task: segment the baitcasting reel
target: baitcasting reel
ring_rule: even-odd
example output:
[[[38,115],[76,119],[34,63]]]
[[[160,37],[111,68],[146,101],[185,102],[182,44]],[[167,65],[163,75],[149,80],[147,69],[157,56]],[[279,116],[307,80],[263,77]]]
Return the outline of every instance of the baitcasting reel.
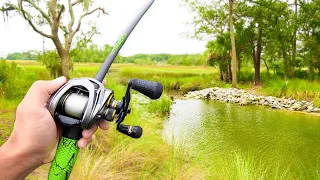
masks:
[[[102,83],[92,78],[80,78],[78,79],[72,79],[56,92],[52,97],[48,107],[49,110],[54,119],[68,129],[72,129],[71,133],[65,130],[64,137],[75,139],[80,139],[82,129],[88,129],[104,120],[111,122],[116,118],[117,128],[118,131],[133,138],[140,138],[142,134],[142,128],[138,126],[132,126],[121,124],[124,120],[126,116],[131,110],[129,106],[130,100],[130,89],[136,90],[152,99],[157,99],[161,96],[163,88],[160,83],[136,79],[131,79],[128,84],[127,90],[121,102],[114,99],[114,93],[112,90],[106,89]],[[79,129],[79,131],[75,131],[75,129]]]
[[[163,88],[160,83],[136,79],[130,79],[125,95],[121,101],[116,101],[114,98],[114,93],[112,90],[104,88],[102,82],[110,67],[121,48],[136,25],[153,3],[155,0],[147,0],[146,4],[142,8],[141,12],[136,16],[117,42],[97,73],[95,79],[91,78],[79,78],[70,80],[53,95],[49,103],[48,108],[55,121],[62,125],[63,129],[63,134],[60,140],[54,160],[52,162],[48,177],[49,180],[67,180],[70,176],[74,165],[76,161],[79,150],[77,143],[79,139],[81,139],[83,129],[89,129],[104,120],[110,121],[116,120],[118,131],[133,138],[139,138],[142,134],[142,128],[138,126],[131,126],[122,124],[126,116],[131,110],[129,106],[130,100],[130,89],[136,90],[152,99],[157,99],[161,96]]]

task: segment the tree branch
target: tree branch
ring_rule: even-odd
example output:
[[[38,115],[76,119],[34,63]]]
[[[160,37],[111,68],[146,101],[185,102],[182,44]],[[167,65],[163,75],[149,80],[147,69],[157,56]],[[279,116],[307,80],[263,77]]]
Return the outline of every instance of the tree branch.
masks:
[[[62,5],[62,6],[59,12],[58,11],[58,16],[57,17],[59,23],[60,21],[61,16],[65,9],[64,5]]]
[[[72,29],[73,24],[74,26],[74,21],[75,19],[73,9],[73,3],[71,3],[71,0],[68,0],[69,10],[70,15],[71,19],[69,25],[68,23],[68,28],[70,32],[74,31]],[[79,0],[76,2],[81,2]]]
[[[59,25],[59,27],[61,30],[67,34],[68,34],[68,31],[66,27],[67,26]]]
[[[48,15],[38,6],[33,2],[35,1],[29,0],[22,0],[26,2],[27,2],[32,5],[35,9],[39,11],[41,14],[47,21],[50,26],[52,26],[52,22],[49,17],[49,15]]]
[[[50,12],[51,11],[53,22],[53,24],[56,17],[56,12],[57,0],[51,0],[51,4],[49,8]]]
[[[8,11],[17,10],[13,7],[11,7],[10,8],[7,3],[6,6],[8,6],[8,7],[3,7],[1,8],[0,6],[0,11],[4,11],[2,12]]]
[[[34,31],[40,34],[45,37],[52,39],[52,36],[45,33],[41,31],[35,26],[31,20],[31,15],[23,9],[22,0],[20,4],[20,9],[23,16],[28,22],[31,27],[32,27]],[[19,9],[17,6],[16,9]]]
[[[83,18],[99,10],[100,11],[104,14],[108,14],[104,9],[104,8],[99,7],[94,9],[90,11],[89,11],[86,13],[80,16],[78,23],[78,25],[74,32],[73,32],[71,37],[73,37],[75,33],[79,31],[81,26],[81,22]]]
[[[73,6],[77,5],[78,4],[84,0],[78,0],[70,4]]]

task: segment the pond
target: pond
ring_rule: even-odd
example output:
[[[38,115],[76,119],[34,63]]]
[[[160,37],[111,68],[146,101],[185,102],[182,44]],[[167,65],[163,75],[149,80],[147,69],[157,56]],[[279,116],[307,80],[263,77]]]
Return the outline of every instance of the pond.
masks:
[[[217,101],[189,100],[177,100],[172,107],[169,119],[164,123],[163,136],[166,141],[170,143],[183,148],[194,160],[201,168],[206,170],[210,174],[210,178],[231,179],[320,179],[320,117],[294,112],[275,110],[270,108],[259,106],[242,106],[235,104],[224,103]]]

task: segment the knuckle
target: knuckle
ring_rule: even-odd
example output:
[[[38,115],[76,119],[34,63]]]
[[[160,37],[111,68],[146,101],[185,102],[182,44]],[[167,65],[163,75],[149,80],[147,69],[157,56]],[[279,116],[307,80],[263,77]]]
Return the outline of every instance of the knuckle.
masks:
[[[36,81],[32,84],[31,88],[32,87],[38,87],[42,86],[44,81],[40,80]]]

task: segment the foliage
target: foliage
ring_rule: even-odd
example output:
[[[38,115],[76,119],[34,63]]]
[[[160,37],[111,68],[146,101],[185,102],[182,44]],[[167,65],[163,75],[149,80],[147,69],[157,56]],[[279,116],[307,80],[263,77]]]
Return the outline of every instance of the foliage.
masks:
[[[153,64],[161,62],[165,62],[168,64],[176,65],[193,66],[199,66],[204,65],[205,61],[205,57],[201,54],[152,54],[135,54],[137,55],[127,57],[123,57],[122,63],[123,62],[127,63],[144,64]]]
[[[59,56],[55,50],[48,50],[50,51],[46,51],[43,53],[39,53],[38,56],[38,61],[48,69],[52,78],[55,78],[61,75],[61,61]]]
[[[168,58],[167,63],[170,64],[175,65],[192,66],[198,66],[205,65],[205,59],[204,55],[200,54],[186,54],[182,55],[172,55]]]
[[[273,78],[266,81],[261,90],[263,91],[265,95],[277,96],[278,97],[284,97],[282,96],[293,98],[299,100],[305,99],[306,100],[316,98],[320,96],[319,88],[320,90],[320,84],[316,82],[310,82],[306,80],[295,79],[287,80],[277,78]]]
[[[6,58],[8,60],[35,60],[37,59],[37,55],[35,54],[33,54],[35,53],[30,51],[28,52],[24,52],[20,53],[20,52],[9,53]]]
[[[108,55],[112,50],[113,47],[112,47],[107,44],[103,45],[105,46],[99,47],[98,45],[94,44],[87,45],[83,46],[79,44],[77,44],[77,47],[71,50],[71,54],[70,54],[73,59],[74,62],[97,62],[101,63],[104,62]],[[118,54],[114,62],[122,62],[122,57],[119,55]]]
[[[149,112],[153,113],[157,113],[161,115],[165,115],[168,116],[171,108],[171,106],[173,102],[170,98],[170,97],[164,94],[165,95],[162,95],[160,99],[155,101],[151,101],[148,105],[148,108]]]
[[[311,81],[315,80],[316,74],[320,74],[320,55],[319,51],[320,47],[320,17],[320,0],[308,1],[299,1],[295,0],[295,2],[267,0],[259,0],[249,1],[240,0],[234,1],[235,5],[234,20],[236,53],[238,56],[238,71],[245,67],[248,61],[255,68],[254,81],[258,84],[260,81],[260,68],[265,67],[269,77],[272,73],[277,75],[281,78],[290,79],[297,77],[306,78],[305,72],[309,73],[307,78]],[[212,1],[206,0],[202,1],[194,0],[183,0],[184,4],[192,12],[194,17],[191,22],[192,28],[188,35],[195,38],[208,40],[207,49],[205,53],[208,57],[208,64],[219,67],[221,78],[227,82],[231,79],[222,77],[230,76],[230,72],[227,71],[230,59],[231,41],[228,36],[230,30],[227,25],[228,19],[228,5],[231,1]],[[302,70],[308,67],[308,71]],[[241,72],[237,74],[245,74]],[[251,80],[252,78],[245,78]]]
[[[124,58],[124,62],[130,63],[134,63],[136,60],[143,59],[148,59],[148,58],[152,61],[159,62],[163,61],[167,61],[172,55],[168,54],[136,54],[136,55],[125,57]]]
[[[22,72],[20,71],[23,71],[20,66],[18,66],[15,62],[11,62],[9,65],[5,60],[1,60],[0,63],[0,97],[4,97],[8,99],[13,99],[22,97],[24,92],[25,85],[20,83],[25,80],[21,79],[17,78]]]

